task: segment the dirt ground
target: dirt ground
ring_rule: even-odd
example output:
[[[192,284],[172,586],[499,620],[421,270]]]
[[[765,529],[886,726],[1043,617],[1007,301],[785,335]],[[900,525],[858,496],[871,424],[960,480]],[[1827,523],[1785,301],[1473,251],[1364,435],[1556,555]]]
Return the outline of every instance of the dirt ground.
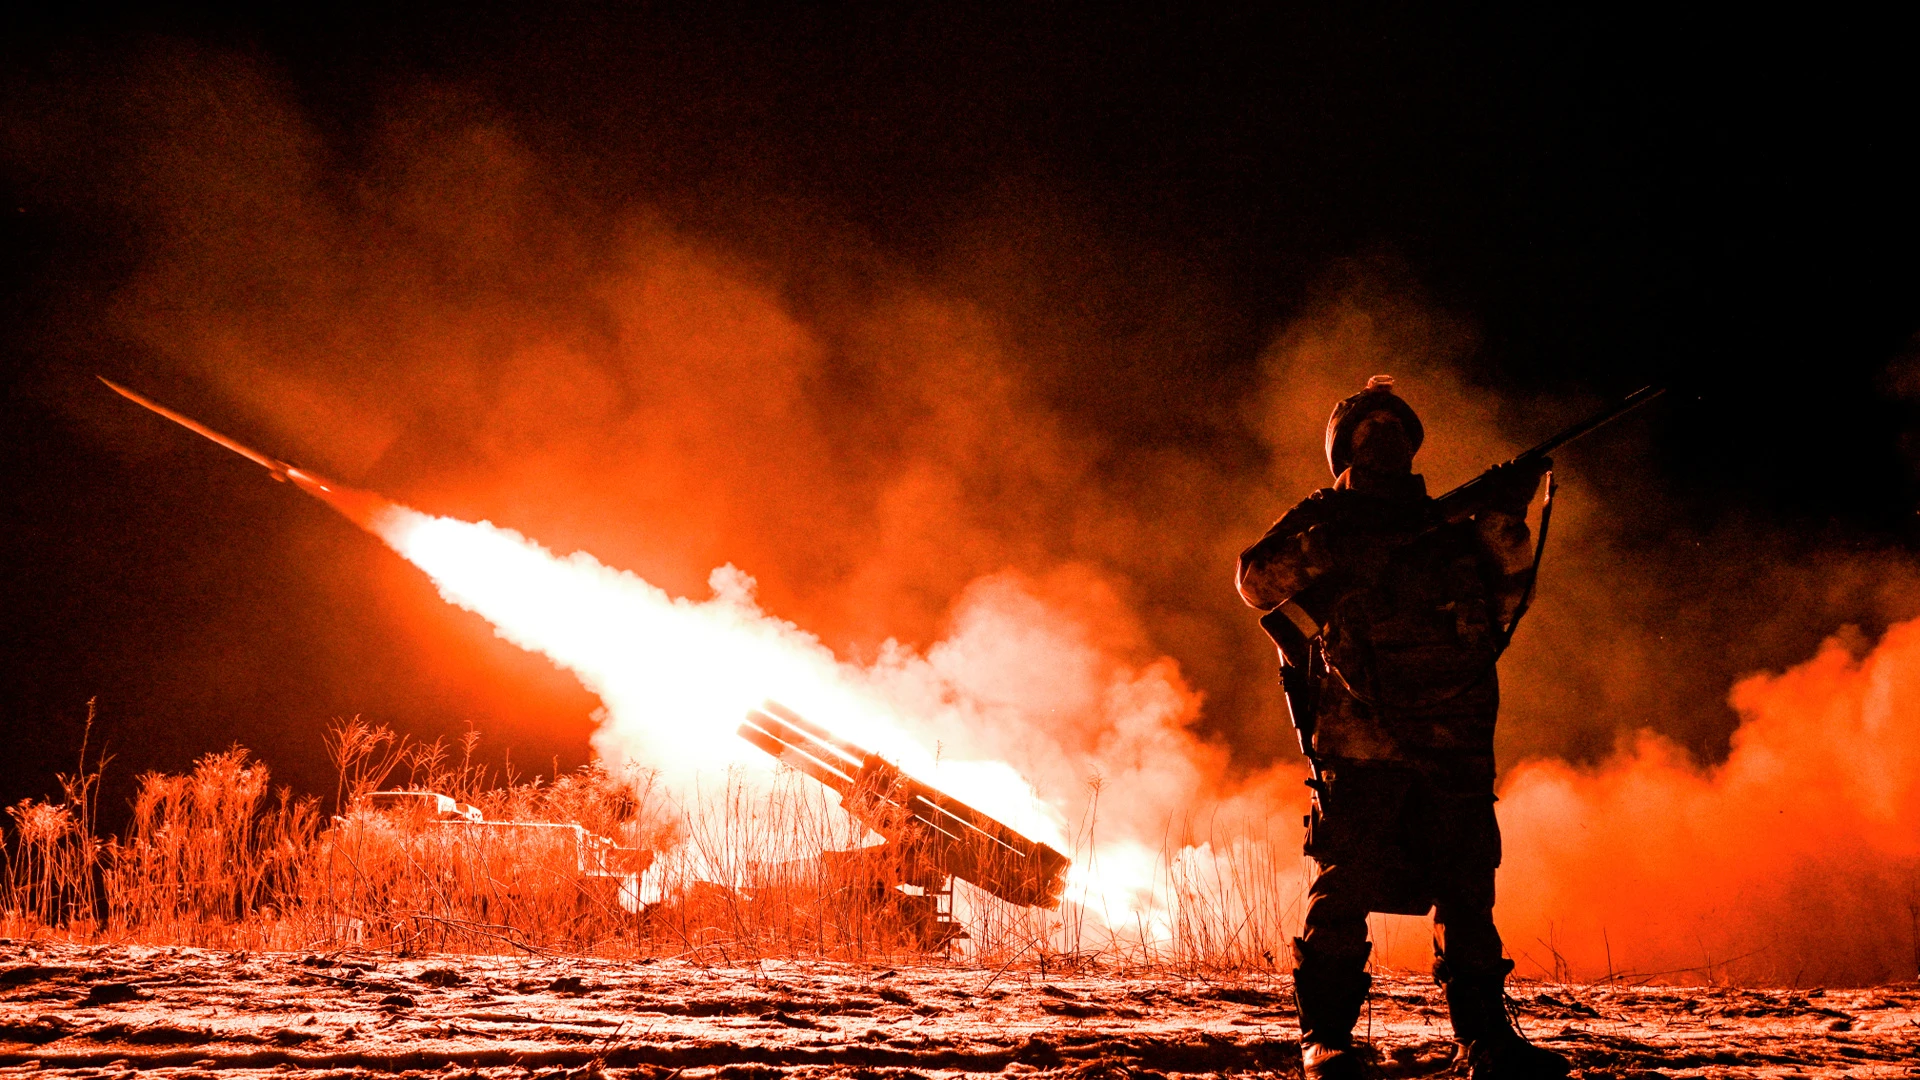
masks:
[[[1299,1073],[1288,980],[1277,976],[1218,981],[1102,974],[1061,975],[938,968],[885,969],[798,961],[731,966],[525,958],[252,955],[180,948],[34,946],[0,943],[0,1070],[120,1077],[142,1072],[177,1077],[270,1073],[274,1075],[633,1076],[656,1080],[775,1080],[852,1075],[867,1080],[1037,1074],[1078,1077]],[[1705,988],[1622,988],[1518,982],[1511,988],[1530,1036],[1569,1055],[1583,1077],[1920,1077],[1920,986],[1794,991]],[[1385,1076],[1439,1075],[1453,1066],[1442,1000],[1424,976],[1388,973],[1380,979],[1360,1033],[1370,1037]]]

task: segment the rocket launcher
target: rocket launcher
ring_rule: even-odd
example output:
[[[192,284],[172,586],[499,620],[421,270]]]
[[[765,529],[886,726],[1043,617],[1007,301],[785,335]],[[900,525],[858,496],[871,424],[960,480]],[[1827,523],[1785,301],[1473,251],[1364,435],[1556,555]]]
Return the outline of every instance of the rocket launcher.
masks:
[[[856,820],[946,875],[960,878],[1010,903],[1054,908],[1060,901],[1070,860],[1047,845],[1028,839],[996,819],[903,772],[898,767],[770,700],[760,709],[750,710],[737,734],[756,747],[824,784],[841,796],[842,807]]]

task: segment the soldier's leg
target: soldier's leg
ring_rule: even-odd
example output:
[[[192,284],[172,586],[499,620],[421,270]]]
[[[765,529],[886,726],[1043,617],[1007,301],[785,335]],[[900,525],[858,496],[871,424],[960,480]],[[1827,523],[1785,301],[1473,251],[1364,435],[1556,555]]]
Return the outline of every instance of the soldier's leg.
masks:
[[[1429,825],[1424,852],[1433,889],[1435,942],[1440,968],[1458,977],[1503,979],[1512,966],[1504,958],[1502,943],[1494,923],[1495,875],[1501,859],[1501,843],[1490,784],[1485,790],[1475,785],[1464,791],[1450,790],[1444,783],[1432,783],[1417,793],[1419,819]],[[1463,1042],[1474,1036],[1460,1031]]]
[[[1495,866],[1461,851],[1435,872],[1434,926],[1436,953],[1434,979],[1445,990],[1456,1039],[1468,1049],[1511,1028],[1504,1001],[1504,982],[1513,965],[1503,955],[1502,943],[1492,918]]]
[[[1569,1062],[1559,1055],[1529,1044],[1517,1033],[1507,1012],[1504,984],[1514,965],[1504,957],[1501,940],[1494,923],[1495,873],[1500,861],[1500,840],[1491,791],[1449,791],[1438,789],[1428,792],[1428,820],[1434,823],[1431,872],[1435,893],[1436,981],[1445,990],[1455,1034],[1469,1060],[1474,1080],[1557,1080],[1568,1072]]]
[[[1366,924],[1369,869],[1353,860],[1322,864],[1311,888],[1303,935],[1293,941],[1295,998],[1301,1033],[1303,1069],[1308,1080],[1346,1080],[1362,1076],[1361,1064],[1350,1037],[1372,983],[1365,967],[1370,951]]]
[[[1306,849],[1320,867],[1310,891],[1303,935],[1294,942],[1296,1000],[1302,1033],[1303,1065],[1309,1080],[1340,1080],[1361,1075],[1361,1062],[1352,1049],[1351,1034],[1372,983],[1365,967],[1370,951],[1366,918],[1382,888],[1383,861],[1379,854],[1396,840],[1390,831],[1397,820],[1403,785],[1367,770],[1336,768],[1328,771],[1328,786],[1315,813]]]
[[[1368,898],[1374,890],[1377,875],[1358,858],[1346,858],[1339,862],[1321,864],[1310,890],[1301,944],[1324,962],[1352,968],[1363,968],[1370,954],[1367,922]]]
[[[1349,859],[1339,863],[1323,864],[1311,887],[1302,938],[1294,940],[1296,994],[1299,1004],[1303,1041],[1332,1046],[1346,1044],[1372,981],[1365,969],[1370,953],[1367,918],[1373,874],[1360,860]]]

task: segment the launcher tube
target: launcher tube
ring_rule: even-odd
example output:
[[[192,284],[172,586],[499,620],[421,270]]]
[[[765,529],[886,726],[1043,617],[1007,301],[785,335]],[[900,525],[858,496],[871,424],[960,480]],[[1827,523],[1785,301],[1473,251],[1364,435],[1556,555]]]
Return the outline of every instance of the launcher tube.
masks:
[[[755,747],[815,778],[841,795],[844,810],[890,841],[916,850],[943,874],[959,877],[1011,903],[1052,908],[1059,903],[1070,861],[1049,846],[1024,837],[1000,821],[908,774],[884,759],[769,700],[763,709],[750,710],[737,732]]]

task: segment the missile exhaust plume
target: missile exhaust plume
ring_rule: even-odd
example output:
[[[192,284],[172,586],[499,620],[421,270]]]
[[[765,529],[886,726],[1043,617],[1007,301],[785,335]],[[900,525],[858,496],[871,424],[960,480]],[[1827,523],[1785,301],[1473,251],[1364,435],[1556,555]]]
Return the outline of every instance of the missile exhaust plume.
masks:
[[[729,565],[713,572],[714,597],[702,603],[674,597],[632,574],[607,567],[583,552],[561,557],[509,529],[425,514],[376,494],[343,485],[253,449],[102,377],[114,391],[288,480],[374,535],[431,578],[444,600],[489,619],[498,635],[571,671],[606,704],[605,727],[596,742],[603,756],[645,761],[684,791],[702,770],[768,767],[734,731],[739,717],[768,697],[791,701],[846,724],[849,733],[913,776],[940,775],[938,785],[1032,840],[1062,846],[1061,817],[1007,761],[940,759],[872,685],[872,674],[839,661],[816,637],[758,610],[750,578]]]

